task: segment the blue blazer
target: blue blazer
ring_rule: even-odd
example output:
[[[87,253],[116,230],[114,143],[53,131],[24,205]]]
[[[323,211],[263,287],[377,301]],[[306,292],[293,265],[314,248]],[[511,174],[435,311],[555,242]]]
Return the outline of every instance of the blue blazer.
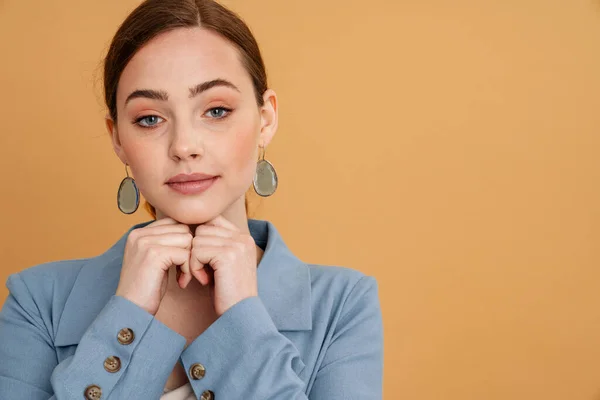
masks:
[[[349,268],[305,264],[292,254],[273,225],[268,221],[248,220],[250,231],[258,246],[265,250],[257,270],[259,295],[239,302],[222,315],[187,347],[185,338],[169,328],[137,305],[116,294],[126,239],[131,230],[148,225],[151,221],[132,226],[110,249],[96,257],[44,263],[10,275],[7,281],[9,295],[0,312],[0,399],[12,400],[121,399],[159,399],[169,376],[178,361],[187,373],[196,398],[210,398],[207,391],[212,391],[215,400],[268,399],[359,400],[382,398],[383,347],[382,321],[376,279]],[[198,373],[204,366],[204,376]]]

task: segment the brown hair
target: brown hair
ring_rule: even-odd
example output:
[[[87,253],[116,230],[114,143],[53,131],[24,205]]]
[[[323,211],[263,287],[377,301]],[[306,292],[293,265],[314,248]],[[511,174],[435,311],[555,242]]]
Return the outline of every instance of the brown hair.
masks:
[[[265,66],[257,43],[249,28],[237,14],[213,0],[145,0],[131,12],[116,32],[104,61],[104,90],[105,100],[110,116],[116,124],[117,118],[116,96],[119,80],[123,71],[130,60],[142,46],[158,35],[179,28],[187,28],[200,27],[216,32],[236,46],[240,54],[241,62],[251,77],[258,106],[264,105],[262,96],[268,87]],[[146,202],[144,208],[156,219],[156,214],[153,206]],[[245,203],[248,210],[248,198]]]

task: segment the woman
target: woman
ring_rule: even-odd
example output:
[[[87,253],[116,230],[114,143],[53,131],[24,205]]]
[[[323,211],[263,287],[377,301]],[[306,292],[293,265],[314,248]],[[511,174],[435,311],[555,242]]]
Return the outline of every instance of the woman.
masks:
[[[247,26],[233,13],[212,0],[147,0],[132,12],[115,35],[105,60],[104,83],[108,114],[105,121],[116,153],[135,178],[125,178],[118,192],[118,206],[125,214],[135,211],[139,203],[138,189],[148,201],[147,208],[155,219],[132,227],[107,252],[92,258],[46,263],[9,276],[7,286],[10,292],[0,314],[0,399],[54,399],[380,399],[382,390],[382,322],[375,279],[348,268],[307,265],[292,254],[271,222],[247,219],[245,194],[250,185],[263,197],[273,193],[277,185],[277,175],[263,155],[277,128],[277,96],[267,85],[265,69],[258,47]]]

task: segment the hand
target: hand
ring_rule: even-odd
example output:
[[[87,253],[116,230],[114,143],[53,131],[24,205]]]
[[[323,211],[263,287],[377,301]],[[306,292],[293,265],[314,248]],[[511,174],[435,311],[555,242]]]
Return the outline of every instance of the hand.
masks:
[[[168,270],[175,265],[181,266],[181,270],[184,274],[180,279],[185,279],[185,272],[189,272],[189,263],[193,238],[189,227],[170,218],[165,218],[156,221],[142,228],[132,230],[128,236],[125,247],[122,268],[116,294],[129,300],[141,307],[151,314],[155,315],[166,292],[168,281]]]
[[[243,299],[258,295],[257,280],[257,252],[255,242],[251,235],[242,232],[232,223],[220,215],[212,220],[198,226],[195,231],[195,236],[192,241],[192,246],[189,267],[189,274],[185,274],[182,278],[191,279],[192,275],[203,285],[210,285],[215,311],[219,317],[231,307]],[[189,281],[181,283],[186,285]]]

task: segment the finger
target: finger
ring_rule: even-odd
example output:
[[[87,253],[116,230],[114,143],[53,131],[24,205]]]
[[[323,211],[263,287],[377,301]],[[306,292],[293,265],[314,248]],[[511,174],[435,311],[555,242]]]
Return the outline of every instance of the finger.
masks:
[[[189,271],[190,271],[189,275],[194,277],[203,285],[207,284],[208,280],[208,275],[205,269],[205,264],[199,261],[195,255],[193,249],[190,256],[189,267]]]
[[[189,260],[189,256],[187,261],[183,264],[178,266],[181,272],[181,274],[178,278],[178,283],[180,287],[180,288],[185,289],[189,283],[192,279],[192,276],[190,272]]]
[[[149,227],[140,229],[140,234],[163,234],[175,232],[179,232],[184,233],[188,232],[191,233],[189,226],[184,224],[165,224],[157,226]]]
[[[192,275],[204,286],[208,285],[211,281],[211,275],[212,275],[210,266],[205,266],[203,269],[194,271]]]
[[[169,255],[165,264],[163,264],[167,266],[165,270],[168,274],[168,269],[174,266],[174,265],[181,270],[182,274],[177,279],[179,285],[182,289],[186,287],[189,283],[191,281],[192,277],[189,271],[189,251],[184,249],[176,248],[169,246],[162,247],[163,251],[167,251]]]
[[[166,217],[164,218],[158,219],[151,223],[146,226],[147,227],[158,226],[172,224],[179,224],[179,222],[170,217]]]
[[[197,248],[209,246],[216,247],[222,247],[231,245],[232,239],[228,237],[215,236],[203,235],[195,236],[192,240],[192,248]]]
[[[227,237],[232,238],[236,232],[235,232],[230,229],[225,228],[220,226],[211,225],[207,225],[203,224],[198,226],[195,231],[195,236],[210,236]]]
[[[162,268],[166,273],[174,265],[183,265],[189,261],[189,251],[185,249],[175,247],[155,245],[152,248],[154,252],[162,258]]]
[[[145,227],[132,230],[128,236],[128,240],[133,240],[146,235],[151,234],[161,234],[173,232],[191,232],[188,226],[184,224],[175,223],[174,220],[165,218],[154,222]]]
[[[187,233],[191,234],[190,228],[186,225],[178,224],[170,224],[166,225],[162,225],[151,227],[139,228],[132,231],[129,235],[127,239],[129,241],[134,241],[146,236],[155,235],[161,235],[175,233]]]
[[[192,250],[190,265],[190,273],[204,285],[208,284],[210,281],[209,268],[214,270],[217,263],[217,258],[223,251],[223,246],[204,246],[200,247],[193,247]]]
[[[218,215],[218,216],[206,222],[205,225],[209,225],[218,226],[235,231],[240,231],[240,229],[233,223],[221,215]]]
[[[148,247],[156,245],[165,246],[169,246],[181,248],[186,249],[191,249],[193,237],[192,237],[191,233],[185,233],[180,232],[176,233],[156,234],[145,235],[139,238],[137,241],[138,246],[144,247]]]

